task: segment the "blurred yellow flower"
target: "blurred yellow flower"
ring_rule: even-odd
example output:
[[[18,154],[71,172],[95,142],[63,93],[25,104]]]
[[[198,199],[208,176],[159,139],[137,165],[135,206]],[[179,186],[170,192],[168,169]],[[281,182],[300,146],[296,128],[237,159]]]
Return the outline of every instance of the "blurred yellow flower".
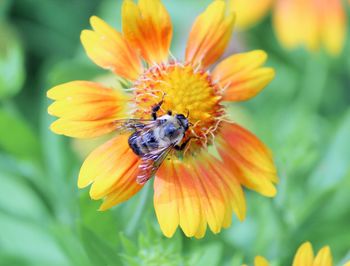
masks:
[[[338,55],[342,50],[344,45],[346,30],[346,14],[341,2],[341,0],[279,0],[271,1],[265,0],[261,1],[231,0],[231,9],[236,10],[238,14],[238,23],[243,29],[256,24],[272,7],[273,11],[273,23],[277,37],[283,46],[290,49],[303,45],[310,51],[318,51],[322,45],[332,55]]]
[[[315,258],[314,253],[312,246],[310,242],[306,242],[300,246],[295,255],[294,258],[292,266],[331,266],[333,265],[333,261],[331,252],[329,246],[327,246],[323,247],[317,254]],[[263,257],[259,256],[257,256],[254,262],[254,266],[268,266],[270,265],[268,261]],[[344,266],[350,266],[350,261],[346,263],[345,262]]]
[[[312,246],[310,242],[305,242],[307,243],[302,244],[297,251],[297,252],[294,257],[293,264],[293,266],[303,265],[308,266],[316,265],[319,266],[329,266],[333,265],[332,255],[329,246],[324,246],[317,254],[315,258],[314,253]]]
[[[242,185],[269,197],[276,195],[277,176],[271,153],[253,134],[233,122],[226,122],[224,102],[248,100],[258,94],[274,77],[274,69],[263,66],[267,58],[266,53],[259,50],[230,56],[212,69],[208,68],[221,57],[231,38],[235,16],[228,10],[224,0],[214,1],[195,21],[188,39],[184,62],[168,58],[173,29],[168,13],[160,0],[141,0],[136,4],[130,0],[124,0],[122,8],[122,33],[115,30],[95,16],[90,19],[93,30],[84,30],[81,35],[81,41],[89,57],[99,66],[112,71],[132,84],[129,90],[113,89],[95,82],[83,81],[74,81],[59,85],[48,91],[47,96],[55,101],[48,109],[49,114],[59,117],[51,126],[53,132],[76,138],[88,138],[97,137],[117,130],[117,121],[121,119],[150,119],[152,106],[163,100],[159,115],[165,115],[168,109],[177,114],[189,114],[190,129],[184,137],[184,143],[193,137],[185,153],[171,151],[157,172],[154,182],[154,207],[161,228],[166,237],[171,237],[179,225],[187,237],[204,237],[207,226],[215,233],[231,224],[232,211],[243,221],[246,209]],[[105,210],[127,200],[139,191],[144,185],[136,182],[143,160],[130,149],[128,142],[129,134],[118,135],[91,153],[83,164],[79,174],[78,185],[81,189],[91,184],[90,195],[93,200],[104,199],[99,210]],[[217,156],[208,153],[207,147],[216,140]]]
[[[237,20],[236,24],[239,29],[245,29],[250,27],[256,24],[270,11],[272,6],[273,6],[274,0],[230,0],[229,2],[230,6],[230,10],[234,11],[237,15]]]
[[[269,263],[264,257],[260,256],[256,256],[254,260],[254,266],[269,266]],[[245,264],[241,265],[244,266],[248,266]]]

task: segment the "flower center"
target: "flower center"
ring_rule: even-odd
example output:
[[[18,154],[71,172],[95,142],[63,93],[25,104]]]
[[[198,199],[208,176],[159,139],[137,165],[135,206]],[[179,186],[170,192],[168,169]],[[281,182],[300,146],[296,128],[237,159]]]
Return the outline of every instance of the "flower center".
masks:
[[[134,98],[133,100],[136,105],[135,117],[146,119],[150,118],[152,107],[163,99],[163,103],[159,112],[158,116],[164,115],[169,109],[174,114],[182,114],[186,116],[191,124],[185,138],[193,137],[195,139],[191,143],[191,148],[200,146],[203,147],[211,143],[224,112],[223,106],[220,104],[222,97],[221,91],[218,85],[213,82],[209,73],[196,69],[191,65],[182,65],[176,62],[153,66],[144,72],[134,85]]]

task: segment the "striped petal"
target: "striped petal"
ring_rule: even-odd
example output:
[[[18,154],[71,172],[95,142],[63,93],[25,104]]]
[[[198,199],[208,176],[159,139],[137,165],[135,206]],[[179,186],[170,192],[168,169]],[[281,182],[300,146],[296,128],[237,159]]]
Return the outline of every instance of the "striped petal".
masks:
[[[332,256],[330,249],[327,245],[320,250],[316,256],[315,260],[314,261],[313,266],[331,266],[333,265]]]
[[[229,205],[228,202],[225,202],[225,198],[222,194],[218,182],[214,182],[214,174],[211,172],[206,172],[204,166],[200,167],[193,167],[193,169],[189,169],[189,172],[193,170],[194,175],[192,178],[195,179],[195,187],[197,188],[198,196],[200,200],[203,210],[204,218],[207,222],[209,227],[214,234],[219,233],[223,224],[226,210]],[[213,178],[210,180],[210,176]],[[196,174],[197,178],[195,176]]]
[[[178,162],[169,161],[164,164],[159,171],[154,183],[154,204],[157,217],[161,228],[165,236],[170,237],[173,235],[178,225],[180,225],[186,236],[191,237],[195,235],[199,227],[200,221],[202,219],[201,214],[202,214],[199,199],[192,176],[184,172],[186,166],[183,166]]]
[[[146,61],[151,64],[161,62],[167,59],[169,51],[172,35],[172,26],[169,14],[160,0],[139,0],[138,4],[136,4],[131,0],[124,0],[122,8],[122,22],[123,32],[127,40],[134,48],[139,50]]]
[[[293,262],[293,266],[301,266],[299,265],[308,266],[312,266],[313,264],[314,256],[312,246],[310,242],[307,242],[302,245],[299,248],[294,258]]]
[[[48,107],[48,113],[59,118],[50,127],[52,131],[58,134],[62,134],[68,136],[80,138],[87,138],[96,137],[110,132],[115,129],[115,119],[125,118],[125,110],[128,97],[120,91],[107,88],[95,82],[81,81],[74,81],[59,85],[51,89],[47,93],[47,97],[56,101]]]
[[[80,170],[78,181],[78,187],[83,188],[91,184],[90,193],[91,198],[96,200],[101,199],[105,199],[99,210],[105,210],[115,205],[128,199],[138,192],[143,186],[136,183],[136,178],[138,171],[139,159],[128,146],[128,136],[119,135],[101,146],[91,153],[84,162]]]
[[[154,204],[157,217],[161,228],[166,237],[171,237],[179,225],[187,237],[191,237],[202,238],[205,234],[207,226],[215,233],[219,233],[222,227],[228,227],[231,222],[232,211],[236,212],[240,219],[243,219],[245,215],[245,202],[243,192],[240,185],[231,173],[226,171],[219,161],[207,154],[194,159],[183,162],[173,160],[167,161],[163,164],[158,173],[154,183]]]
[[[222,223],[217,222],[211,223],[210,216],[207,215],[208,224],[211,230],[215,233],[219,232],[221,229],[221,224],[225,228],[230,226],[231,222],[232,210],[237,215],[238,219],[242,221],[245,219],[246,207],[244,195],[241,187],[236,177],[225,164],[208,154],[203,154],[197,158],[202,162],[197,165],[197,173],[202,176],[204,185],[207,187],[207,196],[213,193],[212,197],[217,198],[222,195],[221,199],[224,203],[225,208]],[[207,206],[205,202],[203,202],[203,206]],[[222,221],[219,215],[220,219],[217,221]]]
[[[174,166],[171,162],[165,161],[158,171],[156,177],[154,181],[154,206],[160,227],[163,233],[167,237],[172,237],[176,230],[179,223],[179,214],[178,210],[180,206],[178,198],[178,184]],[[193,202],[198,208],[198,202],[197,200]],[[199,216],[199,212],[194,213]],[[199,218],[195,219],[198,220]]]
[[[265,196],[272,197],[276,195],[276,189],[274,185],[278,180],[275,167],[272,159],[272,155],[268,148],[254,135],[236,124],[231,124],[223,122],[220,138],[218,138],[218,150],[224,162],[236,176],[240,183],[247,187],[260,193]]]
[[[271,265],[269,263],[264,257],[260,256],[256,256],[254,260],[254,266],[267,266]]]
[[[233,55],[224,60],[217,65],[213,71],[213,76],[214,80],[218,81],[221,87],[225,89],[225,92],[223,100],[228,101],[242,101],[247,100],[255,96],[267,86],[275,76],[275,71],[271,68],[261,66],[266,62],[267,54],[263,51],[258,50],[250,52]]]
[[[272,6],[274,0],[230,0],[230,9],[237,14],[237,20],[236,24],[239,29],[244,29],[248,28],[252,26],[261,20],[268,12]]]
[[[224,52],[230,40],[233,28],[235,17],[234,12],[229,12],[226,14],[228,8],[224,0],[217,0],[210,4],[208,7],[195,21],[189,36],[186,51],[186,61],[191,62],[195,65],[199,64],[204,68],[215,62]]]
[[[115,74],[130,80],[135,80],[142,71],[142,65],[139,57],[133,46],[128,43],[123,36],[98,17],[92,16],[90,20],[93,30],[83,30],[81,34],[81,41],[89,58],[95,63],[101,67],[110,70],[115,73]]]

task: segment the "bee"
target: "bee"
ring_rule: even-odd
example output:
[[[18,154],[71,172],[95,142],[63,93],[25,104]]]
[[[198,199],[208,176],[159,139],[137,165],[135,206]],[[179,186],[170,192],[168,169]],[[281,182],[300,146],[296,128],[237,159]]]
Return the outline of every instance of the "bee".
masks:
[[[187,116],[180,114],[173,114],[170,109],[165,115],[158,117],[156,113],[160,110],[163,100],[153,107],[151,113],[152,119],[128,119],[124,121],[120,120],[121,124],[118,129],[123,130],[131,131],[132,133],[128,139],[128,143],[132,151],[141,158],[141,162],[139,166],[140,170],[136,179],[137,183],[142,184],[146,183],[151,177],[153,177],[160,166],[172,150],[184,150],[191,138],[189,138],[181,144],[189,127],[190,123]]]

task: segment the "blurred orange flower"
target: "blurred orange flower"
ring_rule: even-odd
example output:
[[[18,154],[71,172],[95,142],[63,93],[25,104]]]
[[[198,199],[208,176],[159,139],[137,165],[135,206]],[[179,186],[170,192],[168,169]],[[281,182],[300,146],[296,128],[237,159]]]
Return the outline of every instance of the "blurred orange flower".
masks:
[[[312,246],[310,242],[305,242],[305,243],[301,245],[297,251],[297,253],[295,254],[292,266],[331,266],[333,265],[333,261],[331,251],[329,247],[330,246],[327,246],[323,247],[317,254],[315,258],[314,253]],[[270,265],[268,261],[263,257],[259,256],[257,256],[254,262],[254,266],[268,266]],[[344,266],[348,266],[350,265],[350,261],[346,263],[345,262]]]
[[[317,51],[322,46],[332,55],[338,55],[342,50],[344,45],[346,30],[346,14],[343,6],[340,0],[311,0],[307,1],[303,0],[265,0],[261,1],[251,0],[231,0],[231,9],[236,10],[238,15],[238,25],[242,28],[246,28],[258,22],[272,7],[273,11],[273,23],[277,37],[283,46],[289,49],[294,48],[303,44],[309,51]]]
[[[221,57],[231,38],[235,16],[227,10],[227,6],[223,0],[214,1],[195,21],[188,39],[184,62],[168,58],[173,29],[168,13],[160,0],[141,0],[136,4],[130,0],[124,0],[122,8],[122,32],[117,31],[95,16],[90,19],[92,30],[84,30],[81,35],[81,41],[89,57],[98,65],[127,80],[131,84],[129,90],[115,89],[90,81],[74,81],[59,85],[49,90],[47,96],[55,101],[48,107],[48,112],[59,118],[51,126],[52,131],[58,134],[79,138],[92,138],[116,131],[116,120],[128,118],[150,118],[152,106],[163,98],[163,104],[158,114],[164,115],[168,109],[178,114],[189,114],[190,129],[185,138],[196,137],[190,143],[186,152],[171,152],[156,174],[154,182],[154,207],[161,228],[166,237],[171,237],[179,225],[187,237],[204,237],[207,226],[215,233],[230,225],[233,211],[241,221],[245,218],[246,208],[242,185],[269,197],[276,195],[275,184],[277,180],[276,171],[271,154],[267,147],[251,133],[233,122],[226,122],[224,102],[231,102],[248,100],[258,94],[274,77],[274,70],[263,66],[267,58],[266,53],[259,50],[230,56],[212,69],[209,67]],[[128,199],[138,192],[144,186],[135,181],[140,169],[140,159],[130,148],[128,144],[129,135],[119,134],[90,154],[83,164],[79,174],[78,185],[81,189],[91,184],[90,195],[93,200],[104,199],[99,210],[105,210]],[[216,157],[207,151],[207,146],[216,142],[217,153]]]

